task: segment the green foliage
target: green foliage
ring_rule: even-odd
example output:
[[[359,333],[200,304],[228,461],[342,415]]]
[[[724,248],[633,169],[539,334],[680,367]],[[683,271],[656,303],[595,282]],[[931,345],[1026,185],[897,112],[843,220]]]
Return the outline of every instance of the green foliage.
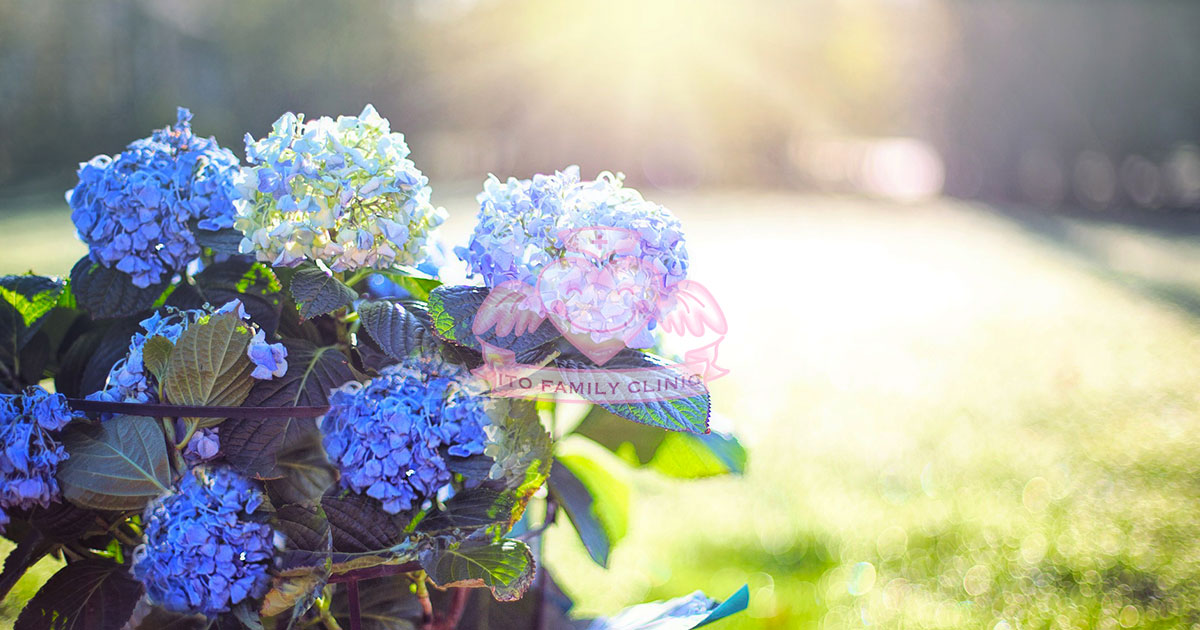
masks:
[[[400,360],[421,353],[436,352],[438,344],[422,323],[400,304],[386,301],[365,301],[358,306],[357,311],[363,328],[385,354],[393,359]]]
[[[513,601],[519,599],[532,582],[534,574],[534,560],[530,548],[523,542],[506,539],[481,545],[462,543],[439,544],[422,552],[420,559],[421,565],[436,584],[442,588],[487,586],[498,601]]]
[[[59,630],[120,630],[130,617],[143,591],[142,585],[130,576],[125,567],[106,560],[83,560],[65,566],[52,577],[28,603],[16,621],[14,630],[40,630],[52,627]]]
[[[702,435],[675,432],[665,433],[646,425],[633,425],[599,406],[593,406],[572,433],[586,437],[611,450],[633,466],[646,466],[666,476],[687,479],[744,473],[747,456],[745,450],[735,436],[714,430]]]
[[[222,313],[192,325],[183,332],[169,353],[162,390],[166,401],[181,405],[214,406],[238,406],[246,400],[255,381],[250,375],[254,368],[246,353],[252,335],[235,313]],[[200,426],[214,426],[223,419],[203,418],[197,420]]]
[[[114,319],[139,314],[151,308],[168,287],[166,282],[144,288],[136,287],[128,275],[115,269],[106,267],[94,262],[88,256],[79,260],[71,271],[70,278],[71,291],[79,307],[90,314],[95,319]]]
[[[290,293],[299,307],[300,319],[308,319],[333,312],[337,310],[351,305],[357,297],[357,293],[330,273],[314,265],[306,265],[298,268],[291,278]]]
[[[81,507],[105,510],[139,510],[151,499],[166,491],[171,484],[171,473],[162,429],[155,419],[146,417],[119,416],[100,423],[73,422],[63,433],[62,440],[69,455],[68,459],[60,463],[57,476],[64,498]]]
[[[663,429],[699,434],[709,433],[708,422],[711,413],[709,395],[704,385],[697,385],[702,393],[685,397],[666,399],[648,396],[646,401],[611,403],[600,400],[593,401],[612,413],[625,419]],[[601,367],[580,354],[574,353],[556,358],[555,364],[563,368],[577,370],[617,370],[608,373],[610,378],[621,384],[622,391],[632,391],[628,386],[639,378],[638,374],[655,374],[657,378],[684,380],[686,375],[666,360],[651,354],[624,348]],[[631,369],[638,372],[624,372]]]

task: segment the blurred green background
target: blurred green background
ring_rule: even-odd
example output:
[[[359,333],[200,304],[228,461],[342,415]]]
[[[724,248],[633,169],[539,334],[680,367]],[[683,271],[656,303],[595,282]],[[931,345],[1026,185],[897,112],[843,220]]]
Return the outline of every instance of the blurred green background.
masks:
[[[574,2],[470,0],[354,3],[0,0],[0,273],[64,273],[82,253],[62,198],[77,164],[173,121],[175,104],[193,108],[195,128],[239,152],[244,131],[261,136],[280,112],[356,113],[370,101],[404,134],[451,218],[444,231],[455,242],[472,229],[475,193],[486,173],[525,176],[578,162],[588,176],[615,169],[683,219],[696,278],[716,294],[730,322],[720,359],[731,375],[713,383],[714,404],[751,450],[745,476],[680,483],[626,468],[635,497],[627,534],[605,571],[592,564],[569,530],[550,530],[548,563],[582,615],[606,614],[633,603],[703,590],[720,599],[749,582],[751,608],[721,628],[1063,628],[1196,627],[1200,622],[1200,360],[1200,37],[1200,5],[1182,2],[934,0]],[[0,608],[1,628],[53,568],[43,563]]]

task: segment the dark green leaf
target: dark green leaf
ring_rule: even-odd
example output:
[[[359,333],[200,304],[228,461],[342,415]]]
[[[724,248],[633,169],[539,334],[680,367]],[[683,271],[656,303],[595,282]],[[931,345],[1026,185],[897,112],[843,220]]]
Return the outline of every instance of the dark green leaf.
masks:
[[[355,379],[349,360],[340,350],[333,346],[319,347],[309,341],[297,339],[284,339],[283,343],[288,352],[287,358],[288,368],[284,376],[257,382],[244,402],[244,406],[320,406],[328,404],[329,391]]]
[[[417,531],[429,535],[433,535],[453,531],[468,533],[484,528],[508,523],[514,507],[512,496],[487,488],[479,487],[461,491],[446,502],[444,509],[435,511],[422,520],[417,527]]]
[[[81,508],[76,506],[69,502],[52,502],[49,506],[36,508],[30,512],[30,520],[33,526],[48,538],[56,542],[64,542],[81,538],[89,532],[94,532],[101,529],[97,520],[102,514],[94,510]]]
[[[281,570],[290,571],[300,567],[318,567],[329,568],[331,564],[332,543],[330,523],[319,505],[288,504],[282,506],[275,512],[272,524],[275,530],[285,537],[284,550],[277,552]]]
[[[133,317],[116,320],[109,320],[99,323],[100,327],[77,340],[68,351],[69,357],[63,358],[66,363],[64,370],[70,373],[74,357],[80,357],[86,360],[86,365],[79,376],[78,387],[79,394],[84,395],[103,389],[110,371],[114,364],[127,356],[132,335],[140,329],[138,317]],[[99,340],[90,336],[95,333],[99,334]],[[90,337],[85,343],[84,337]]]
[[[322,498],[321,503],[332,529],[333,547],[337,552],[354,553],[375,552],[390,548],[408,539],[405,529],[409,521],[409,516],[405,514],[392,515],[384,512],[379,501],[370,497],[341,490],[335,490],[328,493]]]
[[[544,567],[535,578],[532,588],[536,595],[532,593],[515,602],[498,602],[488,592],[480,590],[472,593],[468,601],[464,615],[458,627],[462,629],[488,629],[492,630],[538,628],[542,630],[585,630],[588,626],[588,621],[572,621],[568,614],[573,605]],[[439,595],[436,591],[431,593],[431,598]],[[544,580],[548,583],[540,584]]]
[[[26,344],[19,352],[19,368],[18,375],[22,385],[34,385],[42,380],[45,370],[51,359],[51,350],[48,336],[40,330]]]
[[[437,350],[438,344],[416,317],[409,313],[399,304],[386,301],[365,301],[359,305],[357,311],[363,328],[383,351],[391,357],[398,360],[404,359],[419,353],[431,353]]]
[[[160,607],[151,605],[147,598],[143,598],[137,603],[127,626],[122,630],[210,630],[208,620],[201,615],[186,615],[168,611]]]
[[[229,256],[239,254],[239,246],[244,237],[240,231],[232,228],[227,228],[213,231],[199,228],[196,221],[190,223],[195,240],[200,246],[212,249],[214,253]]]
[[[550,492],[564,509],[593,560],[598,564],[606,567],[610,550],[624,536],[627,526],[629,503],[629,488],[625,482],[616,478],[601,465],[593,460],[580,456],[561,456],[557,460],[550,474],[549,485]]]
[[[505,539],[499,541],[477,546],[455,543],[446,544],[441,541],[421,553],[420,562],[430,578],[440,587],[488,587],[496,599],[502,601],[515,601],[523,595],[534,578],[535,566],[533,556],[528,546],[520,541]]]
[[[235,313],[224,313],[211,316],[207,321],[190,325],[178,338],[167,362],[163,391],[165,399],[171,403],[183,405],[238,406],[245,401],[255,381],[250,375],[254,368],[245,351],[253,335]],[[201,427],[214,426],[220,422],[219,418],[198,419]]]
[[[63,431],[62,441],[70,457],[59,464],[57,476],[64,498],[81,507],[108,510],[139,510],[151,499],[166,491],[171,482],[164,435],[158,422],[151,417],[118,416],[102,423],[74,422]]]
[[[70,282],[71,290],[79,307],[87,311],[96,319],[110,319],[134,315],[150,309],[167,287],[167,281],[144,288],[139,288],[134,285],[130,276],[116,269],[105,267],[84,256],[72,269]]]
[[[50,578],[27,604],[16,621],[14,630],[120,630],[130,618],[143,590],[141,583],[131,577],[124,567],[106,560],[94,560],[88,559],[66,565]]]
[[[234,299],[240,300],[251,319],[269,335],[273,335],[279,326],[282,308],[286,299],[279,279],[271,268],[261,263],[231,260],[209,266],[195,277],[196,284],[207,301],[214,306],[221,306]]]
[[[602,400],[594,401],[616,415],[632,421],[674,431],[701,434],[707,433],[710,413],[710,404],[708,390],[701,385],[702,394],[678,398],[655,399],[650,395],[646,401],[625,403],[607,403]],[[661,357],[625,348],[601,367],[578,353],[558,357],[554,362],[560,368],[579,370],[606,370],[615,383],[624,381],[623,391],[629,391],[629,385],[642,378],[641,373],[652,373],[657,378],[682,382],[689,377]]]
[[[316,503],[336,480],[336,472],[324,453],[319,432],[310,418],[296,421],[285,435],[284,443],[277,455],[276,464],[279,476],[266,482],[267,491],[274,503]]]
[[[302,319],[308,319],[332,312],[344,307],[350,306],[357,297],[357,293],[327,272],[315,266],[304,266],[296,270],[292,278],[290,289],[292,296],[300,307],[300,315]]]
[[[0,298],[14,308],[19,317],[17,348],[23,346],[38,330],[44,317],[57,305],[64,290],[64,284],[57,280],[41,276],[27,275],[20,276],[10,275],[0,277]]]

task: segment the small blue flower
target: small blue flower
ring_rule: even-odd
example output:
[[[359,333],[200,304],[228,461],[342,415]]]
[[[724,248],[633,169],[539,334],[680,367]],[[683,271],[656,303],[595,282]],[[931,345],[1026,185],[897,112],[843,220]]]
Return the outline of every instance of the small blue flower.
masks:
[[[89,257],[107,267],[114,267],[130,275],[135,286],[146,287],[159,282],[185,267],[201,253],[190,223],[199,229],[213,231],[232,227],[236,213],[231,197],[241,165],[233,153],[219,146],[214,139],[194,136],[190,126],[191,113],[186,108],[178,108],[176,125],[155,131],[150,137],[134,141],[121,153],[113,157],[101,155],[79,166],[77,186],[66,194],[78,236],[89,246]]]
[[[384,369],[380,376],[364,384],[353,381],[332,392],[329,409],[321,421],[324,445],[331,460],[341,470],[341,486],[381,501],[384,511],[395,514],[435,496],[452,479],[440,449],[445,448],[450,456],[465,457],[483,453],[487,439],[485,428],[490,425],[488,398],[472,389],[466,371],[459,367],[424,359],[414,359]]]
[[[151,502],[143,515],[145,542],[134,556],[133,575],[145,585],[147,595],[152,602],[174,612],[203,614],[212,617],[228,611],[243,600],[261,597],[266,591],[269,581],[268,569],[273,555],[273,530],[264,521],[265,515],[255,510],[263,503],[263,494],[250,482],[226,468],[196,468],[184,474],[174,491]]]
[[[248,357],[256,366],[251,375],[253,378],[266,380],[275,377],[281,377],[286,373],[288,366],[286,361],[287,350],[282,343],[269,344],[265,340],[265,332],[258,329],[247,348]]]
[[[5,509],[28,509],[38,505],[44,507],[59,499],[59,488],[55,477],[58,464],[70,456],[53,435],[72,420],[72,413],[62,395],[50,393],[40,387],[29,387],[20,395],[0,396],[0,529],[7,525],[9,518]]]

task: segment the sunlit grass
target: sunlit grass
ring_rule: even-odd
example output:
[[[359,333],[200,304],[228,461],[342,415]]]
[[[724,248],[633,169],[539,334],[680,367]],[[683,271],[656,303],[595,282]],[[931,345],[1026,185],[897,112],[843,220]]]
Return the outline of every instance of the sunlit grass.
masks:
[[[745,477],[678,483],[631,471],[636,491],[626,539],[614,550],[609,571],[595,567],[567,529],[551,530],[547,558],[580,615],[608,613],[635,602],[703,590],[719,599],[750,583],[751,608],[720,628],[915,627],[946,628],[1096,628],[1188,626],[1200,619],[1200,402],[1197,396],[1199,322],[1184,307],[1200,291],[1200,247],[1191,241],[1074,223],[1057,232],[952,202],[913,207],[790,195],[726,194],[657,198],[676,210],[688,228],[694,278],[710,287],[725,308],[730,330],[719,356],[732,374],[712,387],[716,409],[733,420],[752,454]],[[0,248],[0,272],[31,267],[64,273],[82,250],[48,214],[0,220],[0,232],[41,244],[17,257]],[[464,235],[474,210],[468,199],[439,199],[451,212],[451,236]],[[28,578],[0,612],[8,615],[31,592]]]

